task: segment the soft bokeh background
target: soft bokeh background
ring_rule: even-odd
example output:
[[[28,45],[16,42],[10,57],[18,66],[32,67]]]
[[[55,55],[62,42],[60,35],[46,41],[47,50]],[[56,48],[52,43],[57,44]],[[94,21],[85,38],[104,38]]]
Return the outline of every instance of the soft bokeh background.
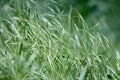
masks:
[[[70,5],[71,5],[81,13],[81,14],[87,22],[89,25],[93,26],[98,23],[97,27],[99,31],[107,37],[114,43],[116,48],[119,48],[120,42],[119,43],[120,39],[120,7],[119,9],[120,5],[120,1],[118,0],[58,0],[60,4],[63,4],[64,8],[66,8]],[[72,15],[75,16],[75,14]]]
[[[97,26],[99,31],[105,35],[117,45],[114,46],[118,47],[119,42],[120,38],[120,7],[119,9],[120,5],[120,1],[118,0],[55,0],[59,2],[59,4],[57,4],[61,7],[59,8],[63,8],[60,10],[65,9],[66,9],[66,11],[68,10],[70,5],[74,8],[78,10],[87,22],[89,25],[93,26],[98,23],[100,24]],[[75,16],[75,14],[72,15]]]

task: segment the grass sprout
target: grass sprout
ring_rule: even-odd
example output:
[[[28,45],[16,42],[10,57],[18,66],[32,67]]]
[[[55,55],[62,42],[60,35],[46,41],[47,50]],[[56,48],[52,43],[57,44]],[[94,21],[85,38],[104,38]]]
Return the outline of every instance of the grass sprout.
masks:
[[[57,2],[58,1],[50,0],[55,3],[54,5],[53,3],[54,8],[52,8],[50,4],[48,9],[44,8],[49,11],[46,13],[42,13],[42,6],[38,5],[38,3],[34,0],[9,0],[11,1],[6,4],[8,6],[7,10],[3,8],[7,8],[5,6],[1,7],[0,11],[3,11],[6,15],[0,14],[1,17],[0,22],[0,80],[119,80],[120,78],[120,64],[117,57],[116,57],[114,48],[112,46],[111,42],[103,35],[98,32],[97,31],[96,27],[89,27],[89,26],[78,12],[74,12],[74,10],[71,5],[69,13],[65,13],[64,10],[62,11],[55,5]],[[76,18],[73,18],[73,12],[76,13]],[[117,52],[117,55],[119,55],[119,52]]]

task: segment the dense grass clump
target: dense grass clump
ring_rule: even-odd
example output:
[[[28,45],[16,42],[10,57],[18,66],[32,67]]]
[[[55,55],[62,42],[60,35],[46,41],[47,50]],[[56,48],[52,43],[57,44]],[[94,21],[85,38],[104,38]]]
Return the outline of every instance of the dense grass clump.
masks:
[[[73,12],[73,10],[71,6],[69,13],[64,13],[64,10],[60,11],[55,5],[51,5],[54,6],[54,10],[50,5],[48,9],[49,11],[46,13],[42,13],[40,7],[37,3],[32,0],[28,1],[29,0],[10,0],[10,2],[5,5],[0,10],[4,12],[4,14],[1,14],[0,25],[0,80],[119,80],[120,78],[120,65],[119,61],[120,57],[119,52],[116,52],[115,51],[108,39],[103,35],[98,32],[97,33],[96,25],[92,27],[89,26],[84,20],[78,12],[76,10],[76,16],[72,16]],[[116,58],[116,53],[117,53],[118,58],[117,56]]]

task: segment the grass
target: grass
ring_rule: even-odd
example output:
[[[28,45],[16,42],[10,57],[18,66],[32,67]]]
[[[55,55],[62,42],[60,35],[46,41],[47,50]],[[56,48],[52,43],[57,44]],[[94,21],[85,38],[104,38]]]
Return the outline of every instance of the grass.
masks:
[[[120,65],[119,61],[120,59],[120,55],[119,51],[115,50],[110,41],[103,35],[98,32],[97,33],[96,25],[92,27],[88,25],[87,24],[82,17],[77,11],[75,13],[72,8],[71,6],[70,9],[69,13],[65,13],[65,11],[64,10],[60,11],[58,7],[54,4],[54,10],[50,5],[48,9],[49,10],[47,13],[43,13],[40,6],[35,2],[33,0],[27,1],[29,0],[10,0],[10,2],[0,9],[5,14],[1,14],[0,25],[0,76],[0,80],[119,80],[120,78]],[[77,15],[76,16],[72,16],[73,12]]]

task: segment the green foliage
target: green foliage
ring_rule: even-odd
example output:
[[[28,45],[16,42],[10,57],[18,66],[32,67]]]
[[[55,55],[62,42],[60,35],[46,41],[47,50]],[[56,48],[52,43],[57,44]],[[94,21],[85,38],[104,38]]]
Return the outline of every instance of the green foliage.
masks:
[[[50,10],[46,13],[42,12],[42,7],[38,4],[39,0],[38,2],[33,0],[9,0],[11,1],[7,3],[7,11],[5,6],[3,6],[0,10],[4,12],[6,14],[1,14],[0,29],[0,80],[106,80],[104,79],[113,80],[119,80],[120,78],[119,59],[120,58],[115,56],[120,54],[120,53],[115,51],[109,40],[103,35],[98,32],[97,31],[96,26],[92,27],[89,27],[77,10],[75,13],[71,6],[70,10],[67,16],[64,10],[60,10],[55,4],[50,4],[48,8],[45,10]],[[77,16],[73,16],[73,11],[76,15]],[[76,17],[75,20],[72,18]],[[52,6],[53,8],[50,7]]]

